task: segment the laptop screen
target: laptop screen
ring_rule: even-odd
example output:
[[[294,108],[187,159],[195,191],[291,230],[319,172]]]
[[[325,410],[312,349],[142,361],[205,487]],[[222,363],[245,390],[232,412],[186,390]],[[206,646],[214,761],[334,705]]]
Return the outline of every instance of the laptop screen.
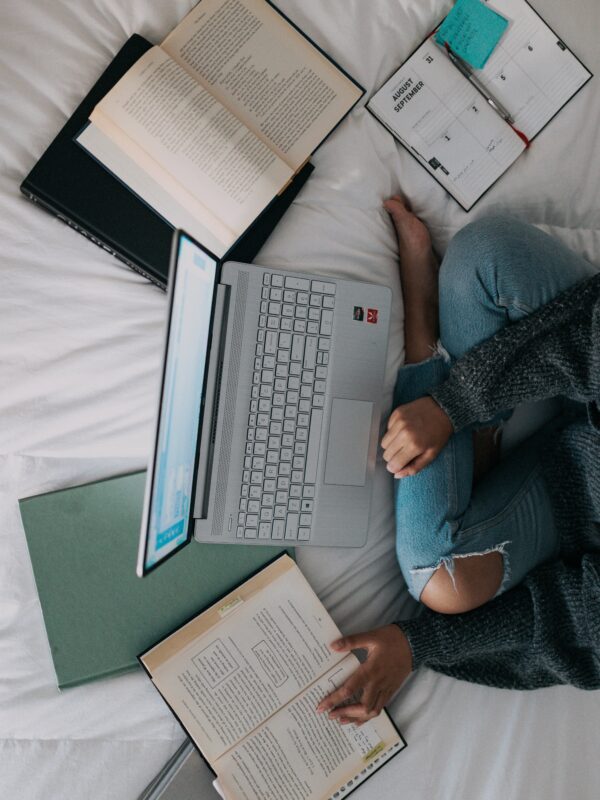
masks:
[[[170,277],[172,282],[167,338],[154,457],[149,471],[142,539],[137,574],[144,574],[191,539],[190,517],[192,509],[198,434],[201,423],[207,357],[209,348],[214,296],[216,290],[218,261],[182,233],[178,237],[175,260]]]

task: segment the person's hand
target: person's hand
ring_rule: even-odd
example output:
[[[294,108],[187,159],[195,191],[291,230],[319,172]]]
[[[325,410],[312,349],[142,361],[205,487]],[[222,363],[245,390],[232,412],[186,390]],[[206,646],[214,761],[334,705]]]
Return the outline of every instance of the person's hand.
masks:
[[[394,474],[394,478],[402,478],[415,475],[434,460],[445,445],[453,432],[452,425],[447,415],[431,396],[427,396],[397,407],[392,413],[388,421],[388,429],[380,444],[384,450],[383,457],[387,464],[387,469]]]
[[[360,649],[366,650],[368,654],[367,659],[346,681],[343,685],[321,701],[317,707],[318,713],[329,712],[329,717],[337,720],[342,724],[354,723],[359,725],[377,716],[402,684],[412,670],[412,653],[407,638],[401,629],[395,623],[368,632],[342,638],[331,644],[331,648],[338,652]],[[346,704],[358,695],[360,700],[351,704]]]

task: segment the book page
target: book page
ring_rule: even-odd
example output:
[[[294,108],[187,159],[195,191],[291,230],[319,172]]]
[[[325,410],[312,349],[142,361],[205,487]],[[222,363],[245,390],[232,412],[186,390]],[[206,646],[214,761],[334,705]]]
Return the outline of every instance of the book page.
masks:
[[[164,171],[159,176],[159,168],[149,159],[145,159],[146,169],[130,156],[108,136],[91,123],[77,136],[76,141],[83,147],[109,171],[173,227],[183,229],[217,256],[223,256],[236,239],[235,234],[223,224]]]
[[[401,140],[427,170],[468,210],[516,159],[526,146],[511,128],[486,102],[482,96],[451,62],[447,55],[429,38],[376,94],[369,103],[369,107],[397,138]]]
[[[384,712],[362,726],[344,725],[315,710],[321,699],[343,683],[360,664],[354,655],[350,655],[217,761],[214,765],[220,789],[227,800],[262,800],[269,798],[280,800],[325,800],[341,789],[342,795],[371,774],[373,766],[382,764],[384,755],[390,756],[402,748],[403,742]]]
[[[273,152],[165,53],[156,47],[145,53],[94,110],[90,119],[102,131],[113,138],[121,131],[123,136],[114,140],[129,155],[136,156],[136,151],[141,150],[236,234],[241,234],[291,178],[294,173]]]
[[[591,74],[566,47],[531,7],[522,0],[489,0],[488,5],[511,21],[509,27],[483,69],[475,73],[492,95],[498,99],[511,112],[516,126],[531,140],[544,126],[590,78]]]
[[[202,0],[160,45],[278,154],[292,169],[297,170],[360,97],[363,92],[353,83],[264,0]]]
[[[298,568],[288,556],[271,564],[278,569],[289,562],[287,569],[266,582],[265,570],[223,601],[222,612],[214,609],[201,615],[141,658],[155,685],[206,757],[211,762],[239,741],[341,659],[328,646],[340,633]],[[265,582],[256,590],[256,581],[262,577]],[[188,625],[196,635],[187,636]]]

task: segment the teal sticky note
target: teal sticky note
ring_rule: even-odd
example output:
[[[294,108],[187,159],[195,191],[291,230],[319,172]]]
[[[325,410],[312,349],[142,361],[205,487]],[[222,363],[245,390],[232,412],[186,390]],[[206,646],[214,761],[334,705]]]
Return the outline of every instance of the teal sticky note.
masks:
[[[436,41],[441,45],[448,44],[452,51],[473,67],[478,69],[482,69],[508,26],[508,20],[480,0],[458,0],[438,30],[435,37]]]

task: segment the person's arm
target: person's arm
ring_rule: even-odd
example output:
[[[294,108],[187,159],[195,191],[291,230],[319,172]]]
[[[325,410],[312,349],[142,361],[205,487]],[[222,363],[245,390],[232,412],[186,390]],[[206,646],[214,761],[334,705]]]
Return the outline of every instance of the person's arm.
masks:
[[[530,573],[522,584],[472,612],[451,616],[440,615],[427,610],[418,618],[398,623],[410,643],[414,666],[423,665],[460,679],[503,688],[530,689],[559,684],[570,684],[583,689],[600,689],[600,554],[586,554],[578,565],[557,561],[542,565]]]
[[[600,688],[600,554],[586,554],[579,564],[552,562],[538,567],[518,586],[479,608],[466,614],[444,615],[426,610],[419,617],[346,638],[332,644],[334,650],[362,649],[367,651],[367,658],[345,683],[321,702],[317,709],[344,723],[362,723],[376,716],[392,697],[413,669],[423,666],[459,679],[495,687],[525,690],[567,683],[588,690]]]
[[[589,421],[600,433],[600,274],[577,285],[521,321],[507,327],[469,352],[454,364],[447,379],[427,396],[400,406],[393,411],[388,421],[388,429],[381,443],[388,469],[397,479],[412,476],[431,463],[446,444],[452,433],[475,423],[483,423],[523,402],[544,399],[561,395],[588,404]]]
[[[489,420],[499,412],[508,410],[523,402],[539,400],[562,395],[583,403],[591,404],[597,412],[600,395],[600,274],[564,292],[548,304],[517,323],[509,326],[462,357],[452,368],[447,380],[430,393],[448,416],[456,432],[473,423]]]

